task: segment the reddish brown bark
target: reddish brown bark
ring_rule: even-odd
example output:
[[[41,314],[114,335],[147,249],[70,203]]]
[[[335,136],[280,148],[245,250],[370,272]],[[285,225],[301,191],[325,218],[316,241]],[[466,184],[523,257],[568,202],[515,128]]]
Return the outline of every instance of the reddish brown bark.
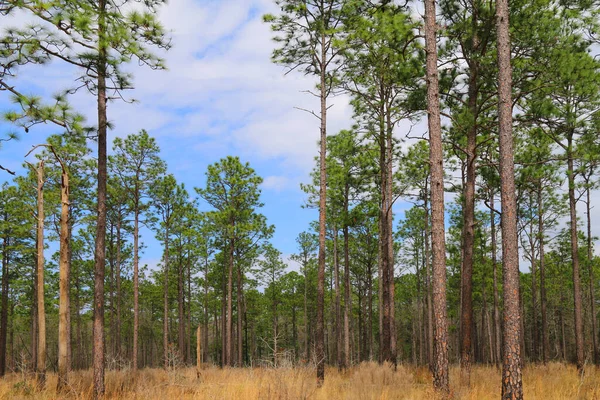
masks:
[[[501,184],[501,194],[502,212],[501,225],[503,237],[502,241],[504,313],[502,389],[502,399],[523,399],[520,341],[522,335],[520,322],[519,297],[519,266],[517,222],[517,210],[514,179],[514,165],[512,123],[512,102],[511,98],[512,84],[511,52],[510,47],[509,24],[509,11],[508,0],[496,0],[496,25],[498,41],[498,69],[499,99],[498,110],[499,132],[499,165]]]
[[[435,0],[425,0],[425,33],[427,60],[426,65],[429,140],[430,139],[431,196],[432,242],[432,280],[434,323],[434,345],[433,380],[434,388],[445,396],[449,393],[448,347],[447,346],[448,336],[446,294],[446,270],[444,204],[443,163],[443,153],[441,131],[436,36],[437,30],[435,5]]]
[[[106,86],[107,64],[106,17],[106,0],[99,0],[98,7],[99,16],[98,25],[98,37],[99,47],[97,69],[97,100],[98,122],[98,158],[97,189],[97,217],[95,246],[94,293],[93,340],[93,399],[100,399],[104,397],[105,389],[104,377],[105,367],[104,320],[104,288],[105,266],[106,212],[107,180],[107,109]]]

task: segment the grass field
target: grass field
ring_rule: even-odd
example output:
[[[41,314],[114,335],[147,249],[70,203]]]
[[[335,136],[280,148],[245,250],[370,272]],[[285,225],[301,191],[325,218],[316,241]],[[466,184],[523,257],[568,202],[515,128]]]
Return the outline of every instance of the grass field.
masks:
[[[253,369],[221,369],[210,367],[203,370],[201,378],[197,380],[195,368],[168,371],[151,369],[141,370],[136,377],[130,371],[108,371],[106,377],[106,399],[230,399],[234,400],[273,399],[320,399],[324,400],[345,399],[431,399],[436,397],[431,387],[431,378],[427,369],[400,365],[396,372],[375,363],[364,363],[341,374],[332,367],[326,371],[326,380],[322,388],[317,389],[314,370],[309,368]],[[524,369],[524,389],[526,399],[600,399],[600,369],[589,366],[582,379],[573,366],[554,363],[546,366],[530,366]],[[45,390],[35,390],[35,380],[19,374],[10,374],[0,381],[0,399],[91,399],[91,371],[71,373],[71,386],[68,392],[56,394],[56,375],[50,373]],[[454,366],[451,370],[451,396],[455,399],[498,399],[500,394],[500,374],[494,367],[476,366],[473,370],[470,390],[459,386],[459,368]]]

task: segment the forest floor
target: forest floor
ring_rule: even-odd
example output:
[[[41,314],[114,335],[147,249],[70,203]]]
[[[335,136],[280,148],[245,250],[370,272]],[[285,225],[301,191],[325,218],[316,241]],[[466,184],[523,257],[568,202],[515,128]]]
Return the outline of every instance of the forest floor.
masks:
[[[201,378],[197,379],[195,369],[191,368],[168,371],[156,369],[146,369],[139,372],[137,378],[129,371],[108,371],[106,375],[106,399],[138,399],[142,400],[159,399],[230,399],[234,400],[301,399],[321,399],[325,400],[348,399],[366,400],[371,399],[435,399],[428,369],[402,365],[395,371],[374,363],[364,363],[340,374],[334,367],[327,370],[325,382],[321,389],[317,389],[314,368],[291,368],[269,369],[259,368],[229,369],[207,368],[203,370]],[[538,365],[526,367],[524,371],[524,393],[526,399],[600,399],[600,369],[591,366],[587,368],[583,378],[577,374],[575,366],[553,363],[546,366]],[[71,373],[71,387],[69,392],[56,394],[56,374],[49,374],[46,389],[42,391],[35,390],[34,380],[19,374],[10,374],[0,381],[0,399],[91,399],[91,371]],[[472,371],[470,391],[459,385],[459,367],[451,367],[451,399],[498,399],[500,395],[500,372],[492,366],[475,366]]]

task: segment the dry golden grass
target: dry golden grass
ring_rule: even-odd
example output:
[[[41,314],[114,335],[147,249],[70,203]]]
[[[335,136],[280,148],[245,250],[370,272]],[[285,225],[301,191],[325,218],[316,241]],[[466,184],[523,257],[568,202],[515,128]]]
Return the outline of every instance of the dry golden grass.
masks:
[[[340,374],[334,367],[327,370],[325,384],[317,390],[314,370],[309,368],[277,369],[220,369],[212,367],[203,370],[201,379],[197,380],[195,369],[190,368],[166,372],[158,369],[141,370],[136,377],[129,371],[108,371],[106,377],[106,399],[142,400],[159,399],[230,399],[234,400],[295,399],[347,400],[428,399],[435,398],[431,385],[431,377],[427,369],[401,365],[396,372],[373,363],[364,363]],[[525,398],[530,399],[559,400],[568,399],[600,399],[600,369],[590,366],[582,379],[573,366],[554,363],[546,366],[529,366],[524,372]],[[71,373],[71,392],[60,394],[55,393],[56,375],[49,375],[45,391],[35,390],[34,381],[19,374],[8,375],[0,381],[0,399],[89,399],[91,395],[91,371]],[[453,399],[498,399],[500,392],[499,372],[493,367],[478,366],[473,369],[470,390],[458,386],[460,370],[456,367],[451,368],[451,390]]]

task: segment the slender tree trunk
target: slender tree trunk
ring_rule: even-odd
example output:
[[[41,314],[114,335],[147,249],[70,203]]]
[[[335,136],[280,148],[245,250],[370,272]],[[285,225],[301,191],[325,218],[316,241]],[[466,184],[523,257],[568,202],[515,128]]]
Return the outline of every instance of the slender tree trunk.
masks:
[[[584,355],[583,321],[582,316],[582,299],[580,277],[580,266],[578,248],[576,204],[575,191],[575,177],[573,156],[572,143],[572,133],[569,134],[567,149],[567,163],[568,189],[570,216],[571,255],[572,259],[573,275],[574,309],[574,325],[575,331],[576,361],[577,367],[580,372],[583,368],[585,362]]]
[[[164,242],[165,246],[164,265],[163,300],[163,360],[165,369],[169,369],[169,340],[168,336],[169,326],[169,309],[168,305],[169,285],[169,278],[168,280],[169,272],[169,227],[167,221],[165,232],[165,237]]]
[[[138,369],[138,348],[139,326],[139,213],[139,189],[136,184],[136,189],[135,196],[136,196],[134,212],[134,222],[133,245],[133,266],[134,270],[133,279],[134,313],[133,336],[133,345],[132,354],[133,368],[134,374]]]
[[[278,334],[279,336],[278,327],[277,302],[275,289],[275,285],[277,284],[275,280],[275,276],[272,276],[272,302],[273,303],[272,310],[273,313],[272,318],[273,342],[273,364],[276,369],[278,365]]]
[[[304,339],[305,361],[308,363],[310,360],[309,337],[308,322],[308,309],[307,305],[308,283],[308,270],[307,272],[308,265],[308,261],[305,256],[303,268],[304,276],[304,304],[303,302],[304,308]]]
[[[98,7],[99,16],[98,25],[98,33],[97,94],[98,122],[98,163],[97,216],[95,250],[94,297],[93,343],[93,399],[100,399],[104,397],[105,389],[104,379],[105,359],[104,330],[104,292],[105,258],[106,216],[107,176],[107,124],[106,83],[107,53],[106,26],[106,0],[99,0]]]
[[[503,350],[502,399],[522,399],[523,395],[520,346],[521,333],[519,302],[519,262],[517,230],[517,209],[515,192],[512,123],[512,102],[511,98],[512,84],[511,52],[510,47],[509,24],[509,11],[508,0],[497,0],[496,7],[498,47],[499,93],[498,117],[499,123],[499,164],[501,183],[501,194],[502,214],[501,225],[503,237],[502,243],[504,312]]]
[[[202,362],[202,358],[201,331],[201,326],[199,325],[197,329],[196,354],[196,362],[197,368],[196,366],[197,379],[200,379]]]
[[[230,239],[229,248],[228,273],[227,278],[227,301],[226,324],[225,328],[226,330],[226,361],[225,365],[233,367],[232,336],[232,325],[233,327],[232,310],[233,274],[234,264],[234,255],[235,243],[234,239]]]
[[[538,223],[538,231],[539,239],[538,237],[539,252],[540,286],[541,308],[541,320],[542,326],[541,330],[542,338],[542,360],[545,365],[549,358],[549,337],[547,317],[547,301],[545,285],[545,268],[544,245],[544,232],[543,209],[542,187],[541,180],[538,184],[537,193]]]
[[[387,142],[384,117],[385,115],[385,109],[382,104],[380,112],[380,135],[379,139],[380,151],[381,197],[380,224],[380,247],[381,277],[380,284],[382,317],[380,334],[381,362],[388,362],[392,360],[391,347],[390,316],[391,310],[389,301],[390,299],[390,292],[389,271],[390,267],[388,231],[387,215],[388,199],[387,201],[388,192],[387,188],[388,182],[387,175],[388,171],[387,164],[387,153],[386,148]]]
[[[493,272],[493,296],[495,344],[495,360],[497,366],[499,366],[502,360],[501,351],[501,327],[499,305],[499,298],[497,276],[497,259],[496,228],[494,204],[494,194],[492,190],[490,194],[490,201],[491,241],[491,253]]]
[[[68,308],[66,325],[67,335],[67,371],[70,372],[73,364],[72,347],[71,324],[70,289],[71,277],[72,255],[72,230],[73,218],[71,209],[69,206],[69,211],[67,227],[68,231],[67,264],[67,276],[66,280],[67,284],[67,293],[69,293],[68,300]]]
[[[324,296],[325,274],[325,256],[326,246],[325,242],[326,220],[326,139],[327,89],[325,62],[326,54],[325,42],[326,38],[324,29],[321,34],[321,48],[320,89],[320,100],[321,104],[320,117],[320,171],[319,216],[319,239],[317,293],[316,351],[317,373],[318,386],[322,385],[324,380],[325,372],[324,331]]]
[[[226,266],[225,264],[224,267],[222,285],[222,291],[221,314],[221,361],[220,363],[221,367],[225,367],[227,364],[227,354],[226,347],[227,339],[226,335],[227,327],[226,329],[227,321],[226,315],[227,309],[227,281],[225,278],[229,264],[229,260]],[[228,253],[228,258],[230,255]]]
[[[33,277],[33,281],[32,294],[33,294],[31,316],[31,366],[32,372],[36,372],[37,368],[38,350],[38,317],[37,282],[38,278],[37,274],[38,266],[38,259],[36,255],[35,265],[32,273]],[[37,242],[38,240],[36,232],[36,252],[39,246]]]
[[[243,309],[242,305],[243,295],[243,276],[241,264],[239,262],[237,270],[237,329],[238,333],[237,364],[241,368],[243,365],[243,334],[242,336],[243,328]]]
[[[470,376],[472,360],[472,333],[471,329],[473,324],[472,279],[473,272],[474,254],[475,203],[476,155],[477,119],[478,65],[477,61],[472,61],[470,66],[468,90],[468,105],[472,121],[467,133],[466,164],[466,183],[464,189],[463,222],[463,249],[461,281],[462,298],[461,323],[462,340],[461,353],[461,380],[464,385],[470,386]],[[476,13],[473,17],[474,30],[473,47],[477,47],[479,41],[477,35],[477,17]]]
[[[334,340],[336,355],[336,362],[339,370],[341,370],[343,366],[343,335],[341,327],[341,309],[340,286],[338,239],[338,229],[334,226],[333,237],[334,281],[335,301],[334,305],[335,309],[335,342]]]
[[[378,255],[378,277],[377,275],[378,283],[378,328],[379,336],[378,361],[381,365],[384,361],[383,355],[384,349],[384,329],[383,316],[384,312],[383,297],[384,288],[383,269],[383,240],[384,230],[382,222],[384,222],[380,216],[379,222]]]
[[[350,346],[350,339],[351,335],[350,326],[351,300],[350,273],[349,242],[349,230],[348,226],[349,212],[349,184],[346,182],[345,191],[344,213],[345,217],[343,230],[344,240],[344,356],[342,362],[342,368],[345,369],[349,366],[351,361]]]
[[[538,343],[539,335],[537,315],[537,275],[535,255],[535,244],[533,234],[533,230],[534,220],[532,220],[530,224],[530,232],[529,236],[531,257],[531,279],[532,313],[532,348],[531,357],[534,361],[538,360]]]
[[[209,323],[208,302],[208,255],[205,259],[204,284],[204,297],[203,301],[204,305],[204,320],[203,324],[204,328],[204,332],[203,336],[204,342],[204,360],[208,360],[208,327]],[[215,315],[215,338],[218,338],[218,334],[216,330],[217,326],[216,321],[216,313]]]
[[[9,255],[8,251],[9,241],[9,234],[5,230],[3,239],[2,250],[2,307],[0,319],[0,377],[4,377],[6,370],[7,344],[8,311],[9,270]],[[5,211],[4,216],[4,221],[8,223],[8,215]]]
[[[191,312],[191,306],[192,302],[191,295],[191,283],[192,279],[191,272],[191,262],[190,251],[188,247],[187,266],[187,281],[188,285],[187,298],[187,329],[186,350],[186,361],[190,363],[192,359],[191,352],[191,339],[192,335]],[[189,240],[188,243],[189,246]]]
[[[424,233],[425,239],[425,250],[424,248],[426,264],[425,264],[427,279],[426,277],[427,297],[427,328],[428,350],[428,364],[431,371],[433,371],[434,365],[434,360],[433,356],[434,350],[433,317],[433,302],[431,261],[430,252],[430,229],[429,206],[429,197],[428,180],[426,180],[424,202],[425,218],[425,229]]]
[[[69,358],[68,345],[70,341],[68,326],[68,317],[70,313],[69,272],[69,228],[68,224],[69,212],[69,179],[67,171],[63,170],[62,174],[61,189],[61,207],[60,230],[59,292],[59,329],[58,358],[58,369],[57,392],[69,385],[68,375],[70,362]]]
[[[368,277],[367,280],[367,297],[368,319],[368,326],[366,330],[367,334],[368,352],[368,357],[369,361],[373,361],[373,311],[372,280],[372,275],[373,275],[371,262],[369,262],[367,270]]]
[[[183,254],[182,245],[180,241],[180,253],[178,259],[178,326],[178,347],[180,356],[184,361],[186,352],[185,349],[185,322],[184,299],[184,279]]]
[[[121,224],[123,216],[119,214],[116,229],[116,258],[115,269],[116,291],[116,306],[115,329],[114,335],[115,339],[115,355],[118,362],[116,367],[120,369],[121,357],[121,265],[122,251]]]
[[[45,314],[44,275],[44,223],[45,219],[44,210],[44,162],[40,161],[38,165],[37,174],[37,314],[38,320],[37,324],[38,328],[37,347],[37,383],[40,388],[44,388],[46,376],[46,318]]]
[[[386,187],[387,191],[386,220],[387,226],[386,233],[387,237],[388,263],[388,283],[389,287],[388,294],[389,319],[390,351],[390,360],[395,370],[397,367],[397,339],[395,321],[395,306],[394,251],[393,228],[393,212],[392,208],[393,204],[393,133],[390,107],[387,108],[387,134],[386,139],[387,143],[386,150],[386,162],[387,174],[386,172],[387,183]]]
[[[441,130],[436,37],[437,29],[435,5],[435,0],[425,0],[425,34],[427,61],[426,59],[427,104],[430,152],[429,158],[431,179],[432,261],[433,282],[432,280],[434,322],[434,348],[433,381],[434,388],[445,397],[449,394],[448,337],[447,305],[446,300],[446,264],[444,208],[443,153]]]
[[[589,280],[591,319],[593,354],[594,364],[600,364],[600,355],[598,349],[598,338],[595,299],[595,283],[593,267],[593,255],[591,225],[591,203],[590,188],[588,187],[586,191],[586,203],[587,211],[586,209],[587,219],[587,248]]]

